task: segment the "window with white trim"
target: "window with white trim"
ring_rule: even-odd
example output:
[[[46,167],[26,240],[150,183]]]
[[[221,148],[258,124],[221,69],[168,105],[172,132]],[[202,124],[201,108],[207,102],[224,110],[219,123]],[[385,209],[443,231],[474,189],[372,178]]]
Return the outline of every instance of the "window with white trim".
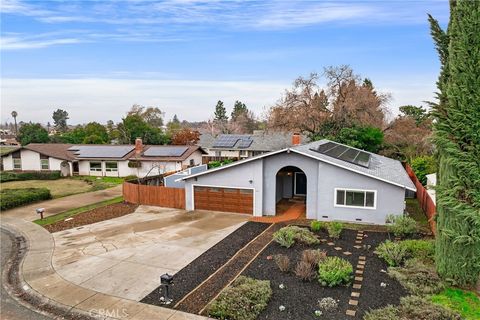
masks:
[[[104,169],[108,172],[118,172],[118,162],[107,162],[105,163],[106,169]]]
[[[89,162],[90,167],[90,171],[96,171],[101,172],[102,170],[102,166],[101,162]]]
[[[13,169],[16,170],[20,170],[22,169],[21,158],[13,158]]]
[[[336,189],[335,204],[337,206],[353,207],[362,208],[375,208],[375,201],[376,193],[375,191],[363,190]]]
[[[49,170],[49,159],[40,159],[41,170]]]

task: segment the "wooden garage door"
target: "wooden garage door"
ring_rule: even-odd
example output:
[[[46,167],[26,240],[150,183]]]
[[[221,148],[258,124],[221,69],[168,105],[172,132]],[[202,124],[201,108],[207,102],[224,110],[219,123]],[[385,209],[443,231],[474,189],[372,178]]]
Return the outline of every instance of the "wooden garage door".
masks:
[[[253,214],[253,190],[247,189],[221,188],[194,186],[194,203],[195,209],[241,213]]]

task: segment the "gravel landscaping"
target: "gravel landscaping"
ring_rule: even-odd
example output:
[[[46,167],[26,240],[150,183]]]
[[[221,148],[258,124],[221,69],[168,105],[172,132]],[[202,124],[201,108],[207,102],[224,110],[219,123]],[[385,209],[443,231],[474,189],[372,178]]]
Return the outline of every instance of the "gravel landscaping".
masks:
[[[138,205],[124,202],[120,203],[116,203],[100,207],[87,211],[74,215],[73,217],[50,224],[44,226],[45,229],[52,233],[69,229],[102,221],[107,220],[118,217],[128,214],[133,213],[137,209]]]

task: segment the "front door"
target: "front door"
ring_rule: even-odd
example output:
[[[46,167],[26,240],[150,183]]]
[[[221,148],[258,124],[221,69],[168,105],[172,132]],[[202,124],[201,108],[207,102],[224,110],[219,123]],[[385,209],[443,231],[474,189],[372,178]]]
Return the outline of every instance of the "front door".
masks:
[[[306,186],[307,181],[306,176],[303,172],[295,172],[294,192],[295,195],[306,195],[307,185]]]

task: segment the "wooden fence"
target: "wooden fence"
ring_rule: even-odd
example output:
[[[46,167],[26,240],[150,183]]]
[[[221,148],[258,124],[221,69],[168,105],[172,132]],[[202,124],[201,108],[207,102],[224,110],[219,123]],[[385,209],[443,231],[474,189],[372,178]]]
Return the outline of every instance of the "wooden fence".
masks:
[[[162,186],[155,186],[141,185],[127,182],[123,182],[123,194],[124,200],[130,203],[174,208],[185,209],[185,193],[184,189],[174,188],[170,188]]]
[[[405,168],[410,178],[415,185],[417,189],[416,196],[423,211],[427,217],[433,234],[435,234],[436,230],[435,222],[434,217],[436,213],[436,206],[426,189],[418,179],[415,174],[411,167],[407,164],[405,164]]]

